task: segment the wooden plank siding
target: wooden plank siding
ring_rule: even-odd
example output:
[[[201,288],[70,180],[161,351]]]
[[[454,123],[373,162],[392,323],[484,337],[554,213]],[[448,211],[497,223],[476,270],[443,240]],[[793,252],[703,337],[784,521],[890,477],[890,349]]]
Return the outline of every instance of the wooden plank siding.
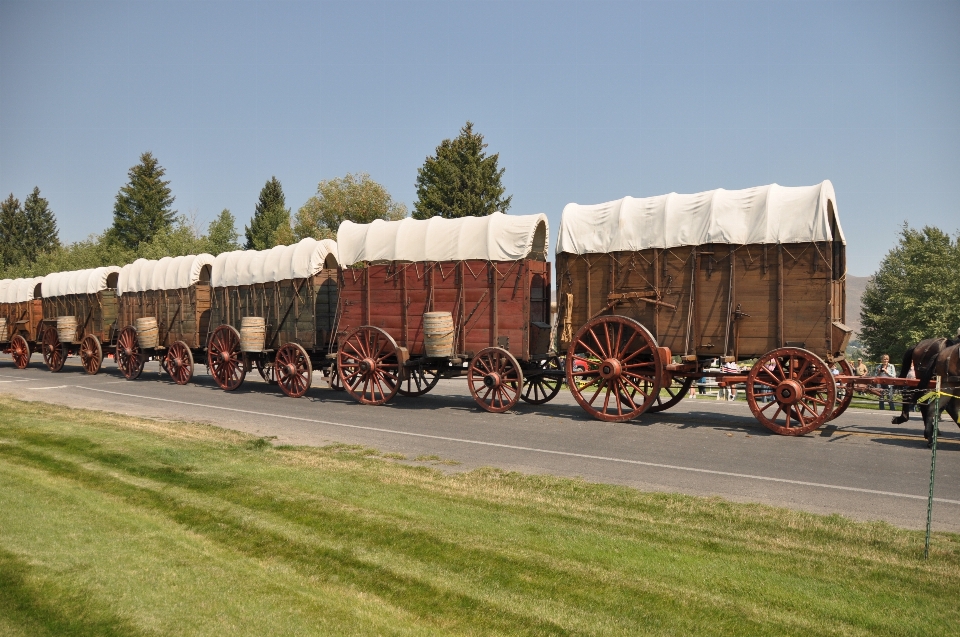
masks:
[[[31,342],[40,340],[42,335],[39,329],[43,318],[42,299],[36,298],[32,300],[15,303],[0,303],[0,316],[7,319],[7,343],[11,340],[15,334],[20,334],[26,341]]]
[[[338,269],[324,269],[311,278],[290,280],[241,286],[210,288],[210,307],[208,328],[201,319],[201,333],[205,334],[222,325],[230,325],[239,331],[243,317],[259,316],[264,318],[266,323],[265,351],[275,351],[287,343],[297,343],[309,352],[322,355],[329,349],[338,303]]]
[[[592,255],[557,254],[557,278],[558,320],[564,320],[568,295],[572,295],[570,325],[557,325],[561,348],[567,348],[569,338],[592,317],[610,313],[632,317],[647,328],[661,346],[668,347],[674,354],[702,357],[732,356],[740,360],[755,358],[781,346],[801,346],[823,356],[839,355],[831,327],[834,322],[844,322],[845,268],[842,242],[774,245],[739,245],[717,244]],[[610,307],[611,295],[623,294],[646,297],[653,303],[629,297]]]
[[[93,334],[103,343],[111,343],[116,333],[115,324],[118,317],[118,301],[115,288],[107,288],[95,294],[75,294],[44,298],[42,302],[43,320],[45,325],[55,327],[59,316],[76,316],[78,325],[75,343],[79,343],[86,335]]]
[[[341,340],[355,328],[367,325],[382,328],[402,347],[406,347],[411,356],[424,356],[423,335],[423,314],[432,311],[449,311],[452,315],[455,329],[454,346],[456,353],[469,358],[484,348],[494,346],[503,347],[522,360],[547,353],[549,346],[549,316],[550,264],[542,261],[525,259],[506,262],[471,260],[452,262],[406,263],[397,262],[344,269],[340,297],[340,313],[336,337]]]
[[[210,288],[208,283],[198,283],[187,288],[171,290],[153,290],[137,292],[129,292],[120,296],[118,330],[128,326],[133,326],[138,318],[156,317],[158,326],[158,344],[165,349],[177,341],[182,341],[192,349],[201,349],[205,347],[210,313]]]

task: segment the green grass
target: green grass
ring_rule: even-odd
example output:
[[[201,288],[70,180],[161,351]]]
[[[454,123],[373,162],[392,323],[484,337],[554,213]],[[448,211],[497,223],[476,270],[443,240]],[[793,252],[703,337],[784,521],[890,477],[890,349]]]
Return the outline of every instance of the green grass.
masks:
[[[0,635],[582,635],[918,635],[955,634],[960,621],[960,536],[936,533],[930,561],[922,560],[923,533],[767,507],[591,484],[577,480],[483,470],[460,473],[388,459],[374,449],[342,445],[321,449],[273,446],[270,441],[202,425],[145,420],[0,398]]]

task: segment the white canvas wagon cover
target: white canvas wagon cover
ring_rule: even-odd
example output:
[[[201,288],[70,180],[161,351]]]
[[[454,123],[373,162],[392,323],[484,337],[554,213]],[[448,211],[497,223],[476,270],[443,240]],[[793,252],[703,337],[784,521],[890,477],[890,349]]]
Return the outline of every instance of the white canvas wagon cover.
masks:
[[[646,198],[631,197],[596,205],[569,204],[563,209],[557,251],[576,254],[603,253],[719,243],[728,244],[778,244],[834,241],[829,210],[835,217],[840,240],[845,243],[839,220],[834,188],[828,179],[816,185],[804,187],[786,187],[775,184],[734,191],[720,189],[694,194],[669,194]]]
[[[203,266],[214,264],[214,256],[205,254],[162,258],[158,260],[139,259],[121,268],[118,281],[118,295],[153,290],[164,290],[185,289],[199,281]]]
[[[328,256],[332,255],[334,260],[338,260],[338,243],[329,239],[320,240],[306,238],[295,244],[275,247],[265,251],[245,250],[222,253],[214,259],[211,282],[212,287],[228,287],[306,278],[318,273],[323,268]]]
[[[0,281],[0,303],[18,303],[33,300],[36,285],[42,281],[44,277],[8,279]]]
[[[511,261],[526,258],[533,252],[547,254],[549,233],[547,216],[543,214],[525,215],[506,215],[499,211],[487,216],[450,219],[435,217],[425,220],[409,218],[397,221],[377,220],[366,225],[345,221],[339,226],[337,241],[342,265],[348,266],[358,262],[393,261],[421,262],[454,261],[472,259],[496,261]]]
[[[65,272],[52,273],[43,278],[41,285],[42,298],[47,298],[75,294],[95,294],[107,288],[107,282],[110,274],[119,273],[121,268],[117,266],[106,266],[90,269]]]

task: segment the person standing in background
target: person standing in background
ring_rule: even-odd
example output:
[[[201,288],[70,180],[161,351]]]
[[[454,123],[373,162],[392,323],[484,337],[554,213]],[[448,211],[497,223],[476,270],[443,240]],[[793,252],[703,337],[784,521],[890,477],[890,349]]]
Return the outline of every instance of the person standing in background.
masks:
[[[868,372],[868,368],[863,362],[862,358],[858,358],[856,364],[855,371],[854,369],[856,375],[861,377],[866,376]]]
[[[896,377],[896,370],[894,365],[890,361],[889,355],[885,354],[881,356],[881,362],[876,369],[874,375],[878,377]],[[890,410],[894,410],[893,397],[893,387],[877,386],[881,389],[879,410],[884,410],[884,402],[888,402]]]

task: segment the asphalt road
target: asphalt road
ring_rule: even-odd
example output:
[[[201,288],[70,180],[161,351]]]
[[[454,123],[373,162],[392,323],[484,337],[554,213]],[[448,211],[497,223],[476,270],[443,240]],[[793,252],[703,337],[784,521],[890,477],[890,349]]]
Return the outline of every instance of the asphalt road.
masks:
[[[84,374],[77,359],[70,359],[62,372],[52,375],[35,356],[28,370],[16,370],[7,356],[0,356],[0,392],[24,399],[152,417],[199,421],[264,436],[275,436],[278,444],[324,445],[337,442],[370,446],[385,452],[399,452],[411,459],[428,454],[461,463],[449,469],[457,471],[487,466],[530,473],[578,476],[590,481],[628,485],[641,489],[720,497],[743,502],[757,502],[820,513],[836,513],[862,520],[881,520],[910,529],[925,527],[931,454],[924,441],[918,417],[903,425],[890,425],[891,413],[853,409],[817,432],[800,438],[778,436],[767,431],[752,417],[745,403],[718,402],[714,398],[686,400],[666,413],[646,415],[630,423],[605,423],[589,419],[566,391],[545,406],[520,405],[506,414],[489,414],[476,407],[463,380],[442,381],[432,393],[419,398],[398,398],[384,407],[359,406],[344,392],[331,391],[317,373],[313,388],[302,399],[289,399],[254,373],[236,392],[222,392],[200,366],[191,385],[179,387],[158,372],[158,363],[149,363],[140,380],[126,381],[110,361],[96,377]],[[943,426],[937,458],[934,529],[960,532],[960,429],[949,420]]]

